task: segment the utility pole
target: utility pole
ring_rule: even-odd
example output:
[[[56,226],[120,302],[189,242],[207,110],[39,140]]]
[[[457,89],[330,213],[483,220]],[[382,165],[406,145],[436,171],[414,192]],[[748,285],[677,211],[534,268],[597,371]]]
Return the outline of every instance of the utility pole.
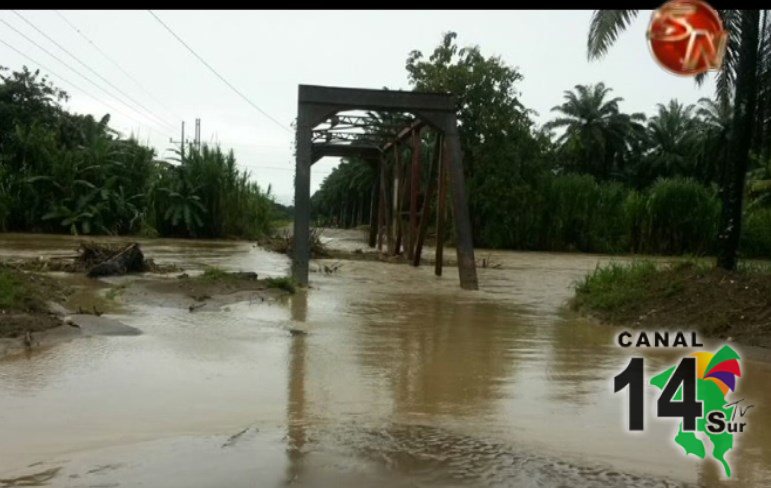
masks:
[[[168,141],[173,144],[179,143],[180,145],[180,152],[181,160],[184,160],[185,156],[185,123],[183,120],[181,123],[181,137],[180,141],[173,141],[172,137]],[[197,121],[200,119],[196,119]]]
[[[195,123],[195,134],[194,143],[196,147],[196,148],[200,150],[201,140],[201,123],[200,125],[201,120],[200,118],[196,118]]]

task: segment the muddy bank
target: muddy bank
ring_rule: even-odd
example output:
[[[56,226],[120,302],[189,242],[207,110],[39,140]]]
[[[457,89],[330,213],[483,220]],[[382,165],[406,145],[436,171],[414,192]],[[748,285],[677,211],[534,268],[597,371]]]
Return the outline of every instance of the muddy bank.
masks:
[[[287,278],[270,277],[261,279],[253,272],[229,272],[208,265],[202,274],[195,270],[169,277],[168,272],[182,269],[175,264],[156,265],[153,259],[145,257],[138,243],[112,242],[80,242],[75,254],[29,257],[8,256],[0,265],[0,357],[47,347],[79,337],[127,335],[139,335],[141,331],[108,317],[102,317],[103,312],[116,312],[144,303],[172,304],[193,312],[204,308],[215,309],[242,301],[247,302],[277,301],[295,291],[294,282]]]
[[[15,338],[61,325],[62,321],[60,315],[54,312],[54,304],[64,303],[73,292],[72,288],[68,287],[57,280],[49,277],[22,271],[14,267],[0,264],[0,338]]]
[[[122,243],[100,244],[93,242],[81,242],[76,254],[68,256],[5,259],[0,265],[0,356],[52,345],[78,337],[97,335],[137,335],[137,330],[115,321],[101,316],[107,310],[116,309],[111,294],[115,290],[107,290],[107,294],[101,296],[100,291],[111,286],[101,281],[86,278],[109,275],[151,271],[158,269],[152,260],[145,259],[137,243]]]
[[[136,336],[142,333],[139,329],[127,325],[117,320],[99,316],[86,314],[73,314],[60,317],[56,317],[56,322],[51,327],[31,333],[27,338],[0,338],[0,358],[25,352],[30,353],[37,350],[43,350],[74,339],[99,336]]]
[[[126,335],[137,335],[141,332],[116,320],[101,316],[105,311],[118,309],[109,300],[97,294],[97,290],[110,287],[104,284],[87,287],[71,279],[23,271],[7,265],[0,265],[0,357],[45,348],[80,337],[89,337],[99,335],[119,336]]]
[[[203,309],[218,309],[224,306],[240,302],[268,302],[280,301],[295,292],[294,284],[289,278],[259,278],[257,274],[252,272],[226,272],[216,268],[209,268],[201,274],[194,276],[183,273],[174,277],[170,277],[138,280],[123,291],[124,301],[140,301],[146,304],[156,302],[177,308],[187,308],[191,313]]]
[[[577,285],[575,297],[571,301],[572,308],[607,323],[649,330],[669,329],[692,330],[705,337],[733,341],[747,345],[767,348],[771,347],[771,273],[766,270],[754,269],[733,272],[688,262],[659,267],[647,261],[627,266],[613,265],[598,269]]]

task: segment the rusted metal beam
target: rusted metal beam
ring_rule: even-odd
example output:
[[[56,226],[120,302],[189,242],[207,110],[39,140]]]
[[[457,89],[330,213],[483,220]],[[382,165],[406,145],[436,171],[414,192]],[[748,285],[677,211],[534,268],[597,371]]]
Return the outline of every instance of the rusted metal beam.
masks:
[[[378,251],[382,252],[387,219],[387,214],[386,210],[387,206],[386,191],[386,176],[385,159],[383,155],[380,156],[379,169],[380,177],[379,175],[380,188],[378,220]]]
[[[410,182],[410,198],[409,221],[408,246],[407,257],[412,261],[416,237],[418,220],[417,222],[418,199],[421,183],[421,148],[422,144],[420,130],[415,130],[412,135],[412,162]]]
[[[436,186],[437,178],[436,176],[437,170],[441,163],[442,143],[442,136],[437,133],[435,144],[429,162],[429,169],[427,179],[427,187],[420,215],[420,220],[412,263],[416,267],[420,265],[421,256],[430,217],[430,206]]]
[[[401,142],[410,137],[413,132],[425,126],[426,122],[420,119],[417,119],[408,126],[401,130],[393,140],[386,143],[381,149],[384,152],[390,149],[393,145]]]
[[[368,243],[369,247],[374,248],[377,242],[378,228],[379,221],[378,218],[378,213],[379,209],[378,206],[379,198],[378,200],[379,190],[379,168],[375,165],[376,170],[371,192],[371,196],[369,220],[369,227]]]
[[[392,216],[392,207],[393,203],[392,192],[392,177],[393,169],[392,165],[389,165],[386,158],[383,158],[382,162],[381,183],[381,187],[383,190],[384,212],[384,221],[387,252],[391,255],[394,243],[393,235]]]
[[[443,260],[443,251],[445,234],[446,212],[447,173],[446,166],[446,160],[448,159],[444,137],[442,135],[442,148],[440,152],[441,157],[438,161],[439,165],[438,172],[437,218],[436,232],[435,276],[442,276]]]
[[[401,253],[404,232],[403,231],[403,218],[402,214],[405,190],[406,186],[405,181],[405,163],[401,160],[400,147],[398,144],[394,146],[393,154],[394,152],[394,200],[393,219],[396,232],[396,236],[394,248],[391,254],[396,255]]]

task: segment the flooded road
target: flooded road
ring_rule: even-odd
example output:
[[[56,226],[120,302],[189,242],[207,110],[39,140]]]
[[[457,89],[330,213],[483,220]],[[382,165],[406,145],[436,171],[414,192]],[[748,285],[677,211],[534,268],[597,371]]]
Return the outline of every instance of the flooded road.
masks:
[[[123,302],[117,311],[106,315],[143,331],[138,337],[93,337],[61,344],[24,356],[0,358],[0,486],[122,487],[427,486],[771,486],[771,362],[747,359],[741,346],[743,374],[735,396],[755,405],[748,415],[748,431],[737,436],[737,445],[728,455],[735,477],[723,482],[718,463],[684,457],[673,439],[677,421],[654,421],[655,398],[648,388],[646,432],[632,435],[625,431],[626,392],[614,394],[612,381],[635,353],[615,346],[616,329],[577,318],[562,309],[575,281],[608,257],[567,254],[476,251],[500,268],[479,269],[480,292],[460,291],[456,269],[446,268],[443,278],[434,277],[432,266],[417,267],[368,261],[345,261],[335,274],[318,272],[325,261],[312,262],[311,287],[280,303],[243,302],[194,313],[153,300]],[[141,242],[145,254],[160,264],[172,263],[193,270],[209,265],[275,276],[288,274],[290,260],[247,243],[155,240]],[[78,240],[66,237],[0,235],[0,257],[72,254]],[[644,352],[648,372],[659,372],[674,362],[674,354]],[[335,232],[331,244],[346,248],[364,247],[362,233]],[[131,287],[133,277],[105,280]]]

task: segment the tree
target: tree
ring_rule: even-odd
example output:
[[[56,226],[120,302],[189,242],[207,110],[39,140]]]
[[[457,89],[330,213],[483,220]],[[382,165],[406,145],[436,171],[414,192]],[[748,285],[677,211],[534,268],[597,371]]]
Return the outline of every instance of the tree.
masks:
[[[727,142],[726,179],[722,184],[723,207],[718,234],[719,248],[717,265],[725,269],[734,270],[737,264],[739,240],[741,231],[743,197],[753,135],[755,131],[759,73],[763,73],[769,67],[762,64],[768,62],[769,57],[763,48],[763,43],[768,37],[769,26],[765,12],[763,20],[763,36],[760,35],[760,12],[756,10],[721,10],[720,14],[725,27],[730,33],[723,65],[717,76],[716,85],[718,98],[724,102],[730,99],[733,93],[733,116]],[[592,16],[588,38],[588,57],[592,59],[603,57],[618,36],[638,14],[638,10],[597,10]],[[703,81],[704,76],[698,76],[697,82]]]
[[[691,105],[683,105],[673,98],[667,105],[657,104],[657,113],[649,119],[647,127],[649,148],[643,166],[650,171],[648,181],[653,181],[657,176],[670,177],[676,176],[685,177],[703,176],[698,174],[698,150],[700,143],[699,121],[695,116],[695,107]]]
[[[269,188],[266,193],[243,172],[237,169],[234,154],[205,146],[177,166],[155,160],[155,151],[130,137],[126,138],[109,127],[110,114],[99,117],[70,113],[60,106],[67,96],[36,71],[25,69],[8,74],[0,67],[0,230],[20,231],[119,234],[133,233],[189,235],[254,237],[270,232],[273,204]]]
[[[457,34],[449,31],[427,59],[420,50],[411,51],[406,63],[409,80],[415,90],[451,93],[456,97],[460,142],[464,152],[463,159],[465,177],[474,237],[478,243],[500,245],[508,240],[501,237],[508,232],[506,227],[517,212],[521,212],[511,194],[512,187],[529,184],[547,170],[543,156],[548,139],[542,134],[535,133],[530,117],[533,112],[522,105],[516,85],[524,76],[515,68],[507,65],[497,56],[484,57],[478,46],[459,48],[455,42]]]
[[[727,159],[726,142],[731,124],[733,110],[729,100],[725,99],[712,99],[704,97],[699,100],[696,112],[699,123],[697,129],[699,133],[698,140],[698,164],[704,177],[704,182],[709,181],[721,184],[725,181],[725,174],[726,166],[723,162]]]
[[[594,85],[576,85],[573,91],[564,91],[565,103],[551,109],[562,115],[545,125],[546,129],[564,129],[563,134],[557,139],[567,169],[590,174],[599,179],[609,179],[613,176],[621,176],[634,138],[639,138],[644,130],[641,124],[646,118],[641,113],[625,114],[619,111],[619,102],[623,101],[622,97],[608,98],[612,89],[601,83]]]
[[[375,176],[375,170],[370,164],[355,158],[344,158],[341,163],[324,180],[320,188],[313,196],[312,201],[314,214],[325,224],[333,224],[342,227],[357,225],[362,222],[365,215],[369,216],[372,186]]]

